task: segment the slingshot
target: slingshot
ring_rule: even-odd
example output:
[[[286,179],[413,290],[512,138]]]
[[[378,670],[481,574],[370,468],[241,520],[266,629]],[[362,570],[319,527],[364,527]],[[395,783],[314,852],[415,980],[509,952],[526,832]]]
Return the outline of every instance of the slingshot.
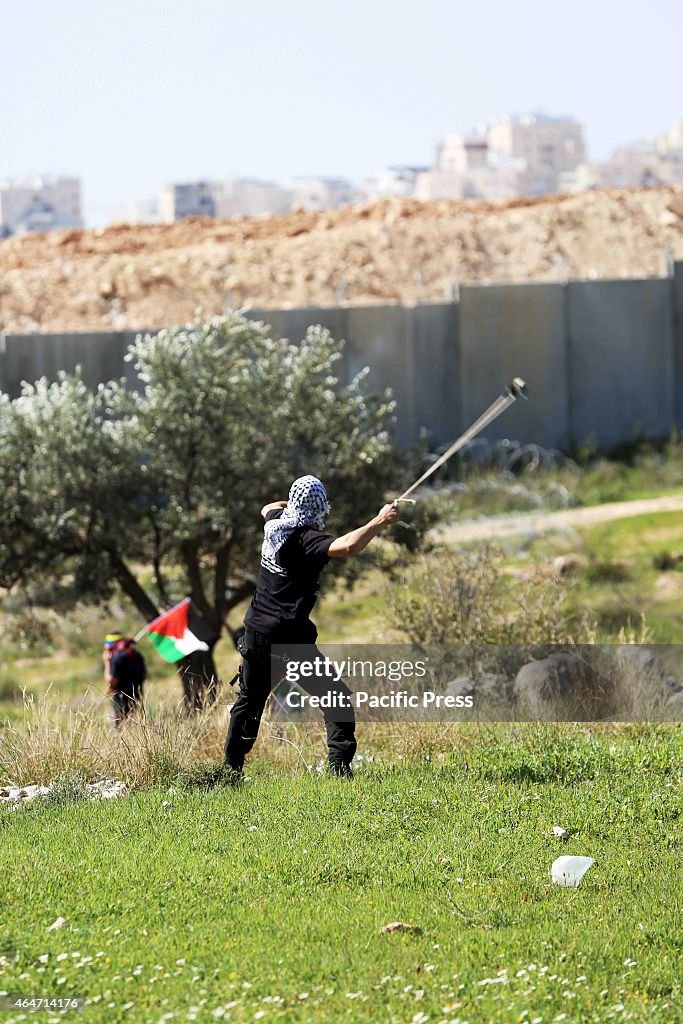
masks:
[[[415,499],[409,497],[421,484],[487,426],[491,423],[516,401],[520,397],[526,398],[526,382],[521,378],[515,377],[505,390],[471,426],[458,438],[449,447],[402,495],[394,500],[394,504],[404,501],[414,503]]]

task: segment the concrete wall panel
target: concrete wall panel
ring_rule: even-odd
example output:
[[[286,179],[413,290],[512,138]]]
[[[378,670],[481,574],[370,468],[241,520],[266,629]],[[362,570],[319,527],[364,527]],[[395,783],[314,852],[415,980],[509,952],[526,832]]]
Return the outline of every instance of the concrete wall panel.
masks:
[[[52,381],[57,379],[59,371],[73,372],[79,365],[82,369],[84,378],[89,387],[95,387],[102,381],[126,375],[124,357],[128,343],[124,332],[106,333],[88,334],[28,335],[5,335],[0,350],[0,384],[7,393],[14,397],[20,393],[22,380],[32,382],[44,376]]]
[[[678,262],[674,265],[671,283],[673,312],[674,378],[675,408],[675,417],[677,429],[683,431],[683,262]]]
[[[417,430],[425,430],[434,443],[441,444],[456,438],[463,428],[463,414],[461,400],[459,364],[460,354],[458,333],[459,329],[458,306],[452,303],[419,305],[413,308],[412,327],[412,373],[414,380],[414,423]]]
[[[308,327],[312,325],[320,325],[329,330],[335,339],[346,338],[346,307],[309,307],[294,309],[272,310],[249,310],[245,313],[250,319],[262,321],[270,325],[274,335],[287,339],[292,342],[299,342],[305,337]]]
[[[400,444],[410,443],[416,437],[417,423],[415,413],[415,379],[413,371],[412,342],[412,309],[396,305],[366,307],[347,307],[347,341],[345,357],[347,381],[368,366],[369,372],[364,385],[368,391],[380,392],[389,387],[397,404],[396,438]]]
[[[662,438],[670,432],[675,423],[674,362],[671,282],[665,278],[648,280],[573,282],[568,285],[569,396],[571,441],[575,446],[592,440],[601,448],[608,448],[639,437]]]
[[[525,379],[529,388],[529,402],[519,401],[483,433],[490,438],[506,436],[524,442],[536,442],[547,447],[564,447],[568,439],[568,413],[565,333],[564,288],[559,284],[519,285],[462,287],[460,293],[460,385],[465,426],[474,421],[516,375]]]

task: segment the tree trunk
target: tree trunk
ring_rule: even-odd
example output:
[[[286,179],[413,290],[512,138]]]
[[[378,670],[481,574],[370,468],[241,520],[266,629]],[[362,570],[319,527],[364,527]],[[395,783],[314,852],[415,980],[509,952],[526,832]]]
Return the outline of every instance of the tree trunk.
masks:
[[[159,610],[120,556],[112,551],[108,553],[113,573],[125,594],[129,597],[142,616],[149,621],[159,616]]]
[[[220,680],[215,665],[213,654],[216,640],[207,651],[197,651],[177,662],[177,669],[182,685],[185,710],[188,715],[199,711],[213,704],[217,698]]]

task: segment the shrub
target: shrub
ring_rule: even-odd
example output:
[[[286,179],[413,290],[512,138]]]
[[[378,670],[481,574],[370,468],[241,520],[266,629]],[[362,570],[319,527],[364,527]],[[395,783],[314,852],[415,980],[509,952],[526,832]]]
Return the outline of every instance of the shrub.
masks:
[[[563,607],[567,585],[558,579],[512,579],[502,570],[497,552],[489,546],[459,553],[435,551],[416,560],[404,580],[390,595],[391,623],[413,643],[420,644],[547,644],[563,643],[570,638]]]
[[[631,572],[628,566],[623,562],[608,560],[594,560],[586,567],[585,574],[587,580],[591,583],[618,583],[627,581],[631,576]]]

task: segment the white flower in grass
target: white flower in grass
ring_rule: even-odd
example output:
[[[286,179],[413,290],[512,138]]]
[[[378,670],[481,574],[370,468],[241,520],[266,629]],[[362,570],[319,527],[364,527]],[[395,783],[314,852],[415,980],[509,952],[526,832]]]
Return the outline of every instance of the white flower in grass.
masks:
[[[38,961],[43,964],[47,963],[49,959],[49,954],[43,954],[38,957]]]
[[[425,1024],[429,1019],[428,1015],[422,1012],[420,1012],[412,1017],[412,1024]]]

